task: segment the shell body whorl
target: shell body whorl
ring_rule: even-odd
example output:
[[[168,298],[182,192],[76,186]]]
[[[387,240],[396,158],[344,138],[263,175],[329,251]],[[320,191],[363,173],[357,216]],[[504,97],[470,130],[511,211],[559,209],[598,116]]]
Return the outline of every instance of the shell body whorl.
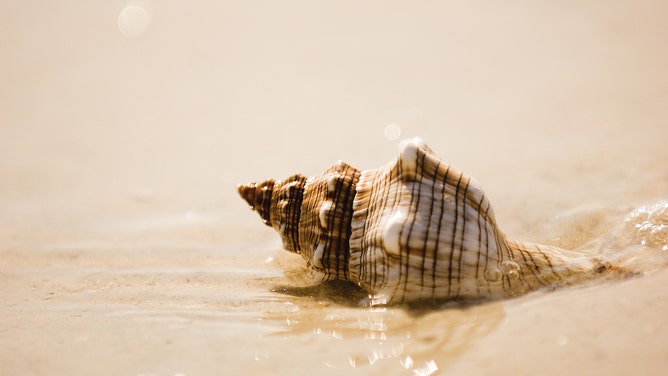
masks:
[[[337,163],[320,175],[306,179],[298,174],[282,181],[269,181],[238,186],[239,193],[261,216],[267,225],[274,227],[282,237],[284,248],[301,254],[315,277],[321,280],[338,279],[352,281],[368,291],[377,302],[387,303],[431,299],[478,299],[514,296],[546,285],[567,283],[605,269],[605,265],[595,259],[573,255],[554,247],[518,242],[509,238],[498,229],[490,202],[477,182],[441,159],[419,139],[415,138],[400,143],[400,154],[397,159],[378,169],[360,171],[342,162]]]

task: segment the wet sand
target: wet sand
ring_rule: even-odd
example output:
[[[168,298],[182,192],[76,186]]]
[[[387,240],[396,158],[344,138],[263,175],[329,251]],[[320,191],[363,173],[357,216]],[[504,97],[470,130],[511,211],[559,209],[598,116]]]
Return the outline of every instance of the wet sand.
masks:
[[[586,1],[577,4],[516,2],[494,5],[480,3],[415,5],[338,3],[330,6],[301,2],[256,5],[209,2],[135,4],[118,25],[127,3],[87,4],[66,1],[50,7],[31,1],[9,3],[2,15],[4,61],[0,76],[0,312],[0,375],[101,374],[105,375],[294,374],[661,374],[668,364],[668,282],[666,216],[654,218],[657,231],[650,236],[628,219],[632,210],[668,199],[668,89],[666,35],[668,7],[661,2]],[[401,126],[402,137],[421,136],[438,154],[478,180],[491,199],[500,227],[512,237],[615,257],[637,273],[636,277],[533,293],[514,299],[464,307],[453,304],[437,309],[357,307],[364,293],[338,284],[313,285],[303,273],[301,259],[281,250],[279,238],[236,196],[236,183],[300,173],[315,175],[340,159],[360,168],[375,168],[396,157],[398,140],[388,140],[382,131],[391,123]]]

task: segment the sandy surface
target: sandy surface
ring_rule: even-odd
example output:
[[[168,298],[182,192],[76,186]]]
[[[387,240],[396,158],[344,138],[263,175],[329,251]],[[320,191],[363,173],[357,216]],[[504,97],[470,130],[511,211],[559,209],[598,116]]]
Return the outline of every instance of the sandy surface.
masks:
[[[107,375],[330,374],[662,374],[668,365],[668,289],[667,246],[668,213],[654,216],[655,233],[642,232],[629,212],[668,199],[668,49],[668,7],[663,1],[485,2],[423,4],[279,2],[137,2],[6,2],[1,13],[0,109],[0,375],[102,374]],[[392,122],[400,126],[403,137],[421,136],[437,153],[482,183],[493,203],[501,228],[514,237],[605,254],[637,270],[637,278],[602,282],[470,307],[452,306],[434,310],[356,307],[363,294],[340,284],[315,286],[302,274],[300,259],[280,250],[280,241],[235,194],[236,183],[295,173],[317,174],[341,158],[360,168],[374,168],[395,158],[397,140],[388,140],[382,131]]]

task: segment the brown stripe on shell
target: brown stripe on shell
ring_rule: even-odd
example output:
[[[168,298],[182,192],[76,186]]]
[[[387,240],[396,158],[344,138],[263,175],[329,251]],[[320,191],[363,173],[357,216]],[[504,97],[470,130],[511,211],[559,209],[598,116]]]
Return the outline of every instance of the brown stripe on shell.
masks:
[[[302,206],[302,216],[300,220],[300,234],[302,254],[313,271],[317,273],[319,279],[326,280],[331,278],[347,280],[349,272],[349,240],[351,232],[352,209],[355,190],[360,174],[358,169],[341,162],[328,169],[323,174],[309,179],[306,184],[305,195]]]

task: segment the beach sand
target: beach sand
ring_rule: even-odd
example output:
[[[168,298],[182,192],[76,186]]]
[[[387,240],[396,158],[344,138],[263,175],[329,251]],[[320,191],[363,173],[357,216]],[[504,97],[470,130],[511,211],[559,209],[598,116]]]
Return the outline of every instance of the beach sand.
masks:
[[[668,5],[663,1],[503,2],[432,3],[336,2],[147,2],[7,2],[0,17],[3,59],[0,74],[0,332],[0,375],[167,375],[274,374],[286,375],[493,374],[590,375],[663,374],[668,364],[668,250],[668,210],[657,210],[647,223],[629,215],[639,208],[662,208],[668,198],[668,40]],[[316,175],[340,159],[361,169],[378,167],[395,158],[400,139],[420,135],[439,155],[478,180],[490,198],[500,227],[514,238],[604,254],[626,264],[637,276],[530,294],[513,299],[464,307],[453,304],[435,310],[400,307],[369,308],[357,306],[365,293],[339,284],[314,285],[305,274],[301,258],[281,250],[280,240],[237,195],[235,184],[295,174]],[[398,125],[402,137],[391,141],[383,132],[390,123]],[[654,233],[641,230],[651,222]]]

